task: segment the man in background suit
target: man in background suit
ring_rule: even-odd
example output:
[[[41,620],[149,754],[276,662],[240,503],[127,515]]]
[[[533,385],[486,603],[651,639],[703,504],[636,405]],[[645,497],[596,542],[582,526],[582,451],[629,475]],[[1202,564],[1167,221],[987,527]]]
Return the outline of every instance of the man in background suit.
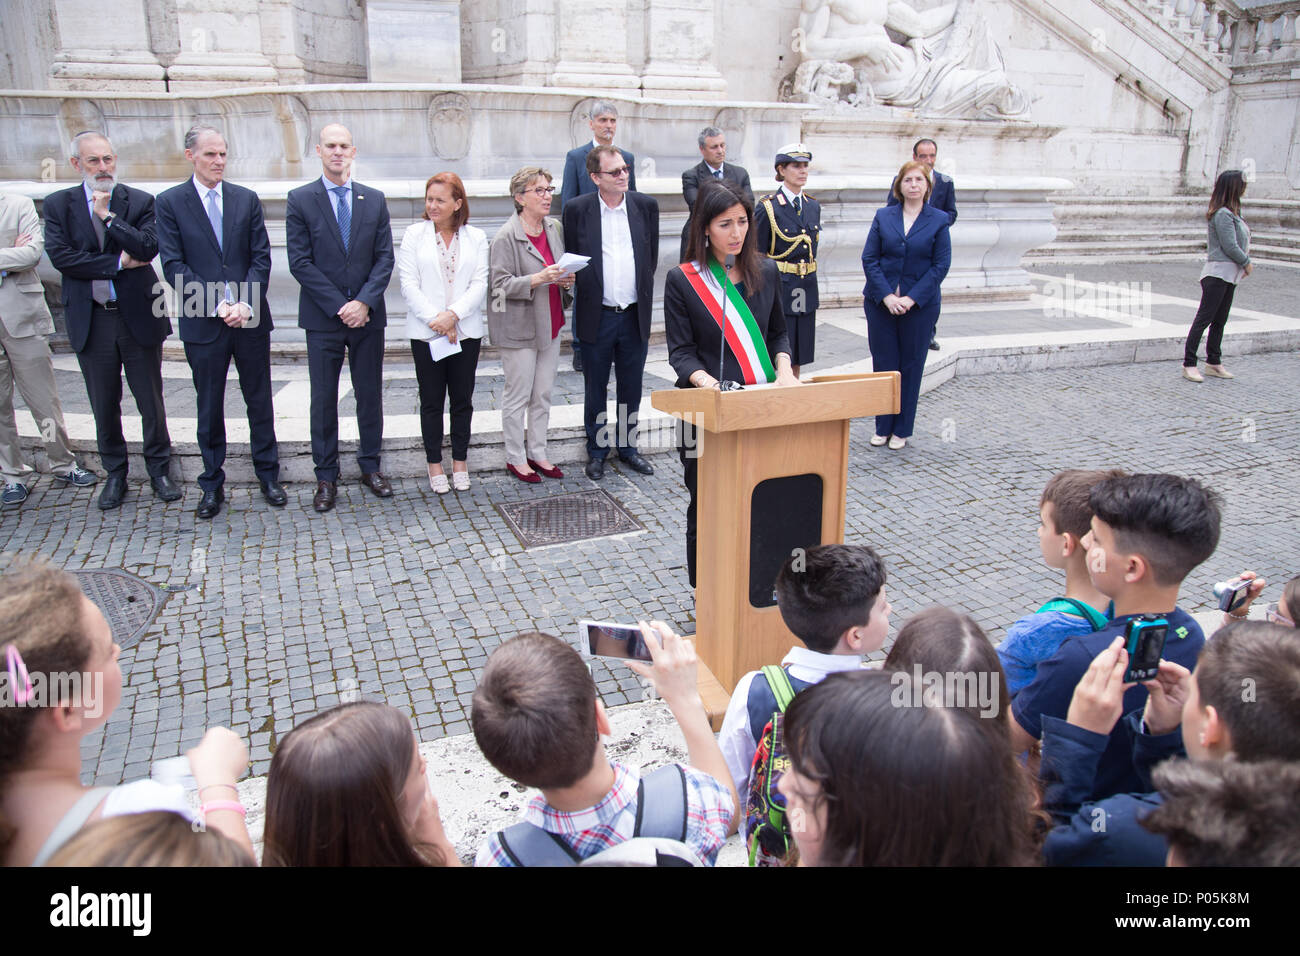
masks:
[[[603,478],[605,458],[611,446],[617,446],[620,458],[639,474],[653,474],[653,467],[636,451],[635,434],[653,305],[653,284],[659,245],[659,209],[654,199],[629,191],[630,165],[614,146],[598,146],[588,154],[586,164],[596,192],[578,197],[564,209],[563,222],[566,251],[592,258],[586,267],[575,274],[575,335],[583,355],[586,385],[584,415],[589,460],[585,474],[594,481]],[[617,432],[600,423],[606,414],[608,381],[612,364],[616,372]]]
[[[225,387],[231,359],[235,362],[249,420],[252,458],[264,497],[273,506],[284,506],[288,497],[279,482],[278,450],[275,436],[270,373],[270,334],[272,322],[266,296],[271,267],[270,246],[260,199],[253,191],[223,181],[228,148],[222,134],[212,127],[195,126],[185,136],[185,158],[194,166],[194,177],[159,194],[156,205],[159,244],[165,280],[175,286],[178,299],[180,332],[197,391],[197,438],[205,468],[198,480],[203,493],[195,513],[201,520],[216,517],[224,498],[226,439],[224,412]]]
[[[913,159],[924,163],[929,167],[932,183],[932,189],[928,204],[939,209],[947,214],[950,226],[954,224],[957,218],[955,195],[955,188],[952,178],[934,169],[937,156],[937,144],[932,139],[921,139],[913,146]],[[893,183],[887,197],[887,205],[896,205],[899,201],[894,193]],[[939,350],[940,346],[935,337],[929,344],[929,350]]]
[[[560,194],[560,205],[557,212],[562,213],[564,206],[579,196],[595,193],[596,188],[587,172],[586,158],[592,149],[598,146],[611,146],[617,128],[618,112],[615,104],[601,99],[592,104],[588,119],[593,136],[592,142],[584,144],[567,152]],[[628,191],[636,191],[635,168],[635,157],[629,151],[618,149],[629,170]],[[575,330],[572,367],[576,371],[583,371],[582,353],[577,343],[577,336]]]
[[[689,230],[689,212],[693,211],[696,196],[701,185],[709,179],[715,179],[734,182],[739,186],[749,203],[755,203],[748,172],[738,165],[725,163],[726,147],[725,134],[717,127],[706,127],[700,132],[697,141],[702,158],[701,162],[682,173],[682,192],[688,207],[688,218],[681,237],[680,261],[685,261]]]
[[[32,469],[23,463],[12,397],[16,386],[32,414],[44,441],[50,468],[55,477],[75,486],[89,486],[97,480],[95,475],[80,468],[71,451],[57,391],[47,336],[54,332],[54,324],[44,298],[44,290],[36,269],[45,245],[41,224],[32,199],[15,194],[0,193],[0,479],[4,479],[0,499],[4,506],[18,506],[28,497],[27,475]]]
[[[153,491],[164,502],[179,500],[183,493],[169,476],[171,446],[162,391],[162,343],[173,331],[165,310],[165,298],[151,264],[158,251],[153,195],[115,182],[116,156],[108,137],[92,131],[80,133],[72,140],[70,163],[83,177],[82,184],[48,195],[43,206],[48,228],[46,250],[52,264],[62,273],[62,296],[69,339],[79,361],[95,421],[99,456],[107,477],[97,505],[102,511],[119,507],[127,490],[128,456],[121,415],[123,369],[141,417],[144,456]]]
[[[364,484],[378,497],[392,497],[391,485],[379,470],[383,425],[382,402],[382,372],[386,316],[384,296],[395,264],[389,214],[383,193],[350,180],[356,151],[350,132],[340,124],[324,126],[316,150],[323,164],[323,177],[288,193],[286,220],[286,243],[291,272],[300,285],[299,324],[306,332],[311,390],[311,432],[317,487],[312,507],[321,514],[335,507],[338,476],[338,385],[344,356],[348,354],[359,432],[358,462]]]

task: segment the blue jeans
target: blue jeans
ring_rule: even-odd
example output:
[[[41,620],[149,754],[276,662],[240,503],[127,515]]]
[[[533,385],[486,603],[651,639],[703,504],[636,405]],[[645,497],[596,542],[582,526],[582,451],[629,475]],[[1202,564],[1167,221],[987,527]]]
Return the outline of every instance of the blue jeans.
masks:
[[[585,393],[584,421],[589,459],[605,459],[611,447],[617,447],[620,457],[636,452],[636,421],[642,394],[642,380],[649,342],[642,338],[637,312],[638,306],[634,304],[621,313],[603,307],[596,342],[580,341],[586,386]],[[605,421],[608,387],[611,365],[616,375],[617,431],[612,431]]]

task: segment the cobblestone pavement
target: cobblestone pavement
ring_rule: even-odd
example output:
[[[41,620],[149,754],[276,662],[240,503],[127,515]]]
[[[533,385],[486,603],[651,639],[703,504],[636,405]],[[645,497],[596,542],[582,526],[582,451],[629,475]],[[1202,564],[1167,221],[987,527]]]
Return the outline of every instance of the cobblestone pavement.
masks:
[[[602,485],[645,526],[642,532],[523,552],[494,504],[592,487],[577,467],[563,480],[528,487],[500,474],[479,474],[471,492],[435,498],[419,480],[395,480],[395,497],[379,501],[358,484],[341,485],[338,510],[315,516],[301,487],[287,509],[268,508],[253,486],[228,486],[229,504],[214,522],[195,522],[190,504],[132,494],[118,512],[100,513],[91,492],[39,482],[24,507],[0,513],[0,565],[20,554],[44,553],[67,568],[124,568],[157,585],[194,585],[169,597],[147,634],[121,657],[126,686],[115,716],[85,743],[85,779],[107,784],[148,774],[150,762],[193,746],[208,725],[228,724],[250,742],[253,773],[265,773],[277,741],[299,721],[355,690],[410,711],[422,740],[465,732],[475,676],[494,645],[523,629],[571,634],[578,618],[661,618],[687,633],[695,628],[684,566],[684,492],[676,459],[661,455],[650,478],[610,468]],[[1198,475],[1226,498],[1224,531],[1219,550],[1189,578],[1182,604],[1193,611],[1209,607],[1211,584],[1249,566],[1278,583],[1300,571],[1300,530],[1294,503],[1300,495],[1300,399],[1294,354],[1243,356],[1232,363],[1238,379],[1193,385],[1179,378],[1177,362],[956,379],[922,397],[915,440],[902,452],[869,448],[870,421],[853,424],[846,539],[874,544],[888,561],[895,630],[916,610],[938,602],[964,607],[999,641],[1005,624],[1061,591],[1061,581],[1040,562],[1034,531],[1040,487],[1060,467],[1110,466]],[[641,699],[639,683],[598,663],[594,673],[609,705]]]

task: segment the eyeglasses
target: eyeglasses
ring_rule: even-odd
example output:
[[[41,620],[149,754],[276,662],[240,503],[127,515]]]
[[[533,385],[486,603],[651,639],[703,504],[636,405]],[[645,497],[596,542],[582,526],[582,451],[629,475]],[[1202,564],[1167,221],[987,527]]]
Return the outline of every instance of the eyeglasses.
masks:
[[[1282,613],[1279,603],[1271,603],[1265,607],[1265,616],[1268,621],[1272,623],[1279,624],[1291,627],[1297,627],[1296,623]]]
[[[530,192],[541,198],[552,196],[557,190],[553,185],[549,187],[537,187],[530,189],[524,191],[526,192]]]
[[[625,165],[611,170],[601,170],[602,175],[608,175],[612,177],[617,178],[621,176],[630,174],[631,166]]]

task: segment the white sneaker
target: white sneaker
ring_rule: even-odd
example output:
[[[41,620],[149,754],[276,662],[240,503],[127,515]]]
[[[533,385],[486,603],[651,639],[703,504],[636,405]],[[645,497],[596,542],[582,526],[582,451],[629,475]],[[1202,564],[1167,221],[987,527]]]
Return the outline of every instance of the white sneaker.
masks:
[[[1232,379],[1236,377],[1221,365],[1211,365],[1207,364],[1206,369],[1204,374],[1208,376],[1224,379]]]
[[[1204,382],[1204,378],[1195,365],[1191,367],[1183,366],[1182,371],[1183,378],[1193,382],[1200,383]]]
[[[888,437],[874,434],[869,443],[871,446],[878,447],[884,446],[888,441]]]
[[[906,446],[908,439],[895,436],[891,436],[888,443],[888,447],[892,450],[900,450]]]

